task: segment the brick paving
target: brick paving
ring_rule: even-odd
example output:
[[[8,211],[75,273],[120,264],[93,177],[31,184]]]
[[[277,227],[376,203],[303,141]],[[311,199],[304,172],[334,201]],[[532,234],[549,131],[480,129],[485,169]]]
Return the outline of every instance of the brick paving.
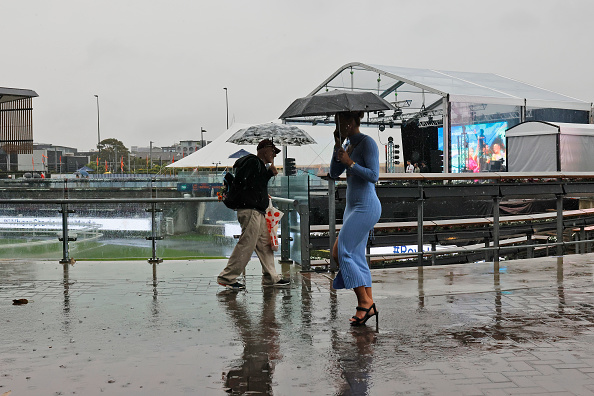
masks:
[[[144,262],[81,262],[65,267],[52,262],[0,261],[0,322],[2,333],[0,348],[0,395],[11,390],[11,395],[108,394],[112,395],[275,394],[362,395],[594,395],[594,254],[503,262],[497,267],[490,263],[374,271],[374,296],[380,312],[380,327],[350,328],[347,320],[354,312],[355,300],[352,292],[331,290],[329,274],[301,274],[293,267],[282,268],[293,283],[289,290],[262,288],[257,261],[250,262],[245,280],[248,292],[228,293],[216,285],[216,275],[225,263],[221,260],[164,262],[154,268]],[[12,298],[27,298],[30,304],[13,306]]]

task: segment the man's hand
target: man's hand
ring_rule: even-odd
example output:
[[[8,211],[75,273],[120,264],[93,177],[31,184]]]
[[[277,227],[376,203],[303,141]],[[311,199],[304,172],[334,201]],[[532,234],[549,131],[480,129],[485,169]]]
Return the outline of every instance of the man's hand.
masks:
[[[271,170],[273,174],[273,176],[275,176],[279,173],[277,169],[274,164],[275,163],[271,163],[269,167],[270,171]]]

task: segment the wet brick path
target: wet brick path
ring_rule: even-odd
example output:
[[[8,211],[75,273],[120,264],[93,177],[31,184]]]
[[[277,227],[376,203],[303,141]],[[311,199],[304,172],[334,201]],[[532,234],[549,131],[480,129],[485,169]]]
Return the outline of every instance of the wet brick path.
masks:
[[[374,270],[374,296],[380,312],[379,332],[374,325],[353,329],[347,324],[356,304],[352,291],[332,291],[328,274],[299,274],[294,267],[282,268],[293,281],[291,289],[262,288],[257,261],[251,261],[246,276],[247,292],[226,292],[216,284],[216,275],[225,263],[219,260],[165,262],[154,267],[144,262],[81,262],[65,267],[52,262],[0,261],[0,394],[11,391],[10,395],[221,395],[225,394],[408,395],[511,395],[515,394],[594,395],[594,323],[593,255],[502,262],[497,268],[491,263],[416,269]],[[14,298],[28,298],[27,305],[11,305]]]

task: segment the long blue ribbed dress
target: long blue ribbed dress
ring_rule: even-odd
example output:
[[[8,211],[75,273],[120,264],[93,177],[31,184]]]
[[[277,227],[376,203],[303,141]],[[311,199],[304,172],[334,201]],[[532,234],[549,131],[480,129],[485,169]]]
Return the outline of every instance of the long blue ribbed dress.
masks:
[[[333,282],[333,288],[338,289],[346,288],[351,289],[361,286],[372,287],[372,282],[370,270],[366,260],[366,243],[370,232],[381,216],[381,204],[376,194],[375,187],[379,174],[379,152],[376,142],[369,136],[360,133],[350,137],[350,145],[354,148],[350,156],[356,163],[352,168],[348,168],[336,159],[336,149],[333,155],[330,167],[330,176],[335,178],[341,175],[346,169],[347,175],[346,207],[343,218],[343,225],[339,234],[338,243],[339,270]]]

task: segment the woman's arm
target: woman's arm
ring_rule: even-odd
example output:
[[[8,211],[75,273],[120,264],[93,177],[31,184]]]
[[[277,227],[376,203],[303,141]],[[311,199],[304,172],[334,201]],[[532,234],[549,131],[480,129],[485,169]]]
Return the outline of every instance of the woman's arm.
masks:
[[[377,183],[379,176],[379,151],[377,145],[373,139],[369,137],[365,137],[364,140],[360,143],[362,151],[365,167],[357,163],[351,168],[351,173],[358,176],[371,183]]]
[[[345,171],[346,167],[346,165],[339,161],[337,157],[338,150],[335,146],[331,160],[330,165],[330,177],[333,178],[337,178]]]

